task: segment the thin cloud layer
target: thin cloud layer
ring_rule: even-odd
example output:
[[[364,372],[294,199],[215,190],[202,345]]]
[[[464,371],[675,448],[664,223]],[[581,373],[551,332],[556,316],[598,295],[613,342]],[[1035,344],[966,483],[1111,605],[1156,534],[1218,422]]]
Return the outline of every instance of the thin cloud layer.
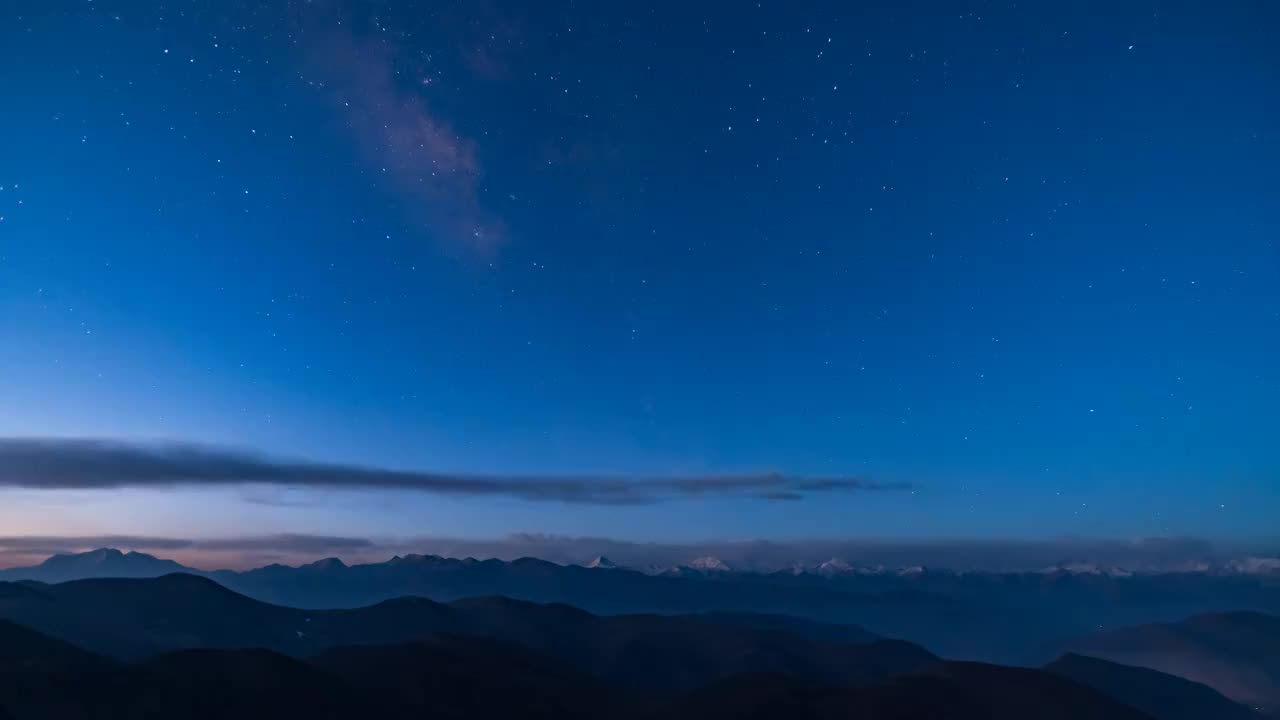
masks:
[[[298,554],[351,552],[377,548],[378,544],[369,538],[322,535],[283,533],[273,535],[196,539],[124,535],[64,536],[0,536],[0,554],[52,554],[76,552],[100,548],[112,548],[141,551],[188,550],[273,552]]]
[[[96,536],[20,536],[0,537],[0,555],[32,556],[49,555],[107,547],[157,551],[183,550],[192,546],[193,541],[185,539],[126,535],[98,535]]]
[[[73,490],[127,488],[211,487],[258,485],[319,489],[371,489],[415,491],[453,496],[504,497],[524,500],[606,505],[647,504],[692,497],[744,497],[765,500],[795,500],[814,493],[909,490],[911,486],[903,483],[878,483],[851,477],[805,477],[774,473],[672,477],[470,475],[274,459],[248,452],[195,445],[171,444],[149,445],[90,439],[0,438],[0,487],[46,490]]]

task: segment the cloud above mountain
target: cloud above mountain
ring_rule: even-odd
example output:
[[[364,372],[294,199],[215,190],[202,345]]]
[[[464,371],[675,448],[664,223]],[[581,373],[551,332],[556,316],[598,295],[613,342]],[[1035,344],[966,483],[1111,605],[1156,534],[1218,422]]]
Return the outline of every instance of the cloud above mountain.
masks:
[[[621,476],[464,474],[268,458],[252,452],[188,444],[145,444],[93,439],[39,438],[4,438],[0,440],[0,487],[47,490],[193,487],[260,485],[318,489],[404,490],[455,496],[504,497],[524,500],[607,505],[650,504],[683,498],[734,497],[788,502],[816,493],[886,492],[911,490],[905,483],[881,483],[853,477],[810,477],[775,473],[645,477]]]

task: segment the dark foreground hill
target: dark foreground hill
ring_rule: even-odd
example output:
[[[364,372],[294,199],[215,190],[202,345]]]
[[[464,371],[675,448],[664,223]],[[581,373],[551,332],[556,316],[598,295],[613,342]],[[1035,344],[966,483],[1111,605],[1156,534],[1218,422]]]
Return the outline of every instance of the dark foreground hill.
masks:
[[[1069,680],[1042,671],[940,662],[918,671],[855,685],[828,685],[808,678],[772,673],[729,676],[694,691],[668,692],[619,688],[568,664],[507,642],[440,635],[427,642],[331,648],[311,659],[293,658],[267,650],[201,649],[167,653],[133,664],[108,661],[72,670],[45,663],[46,670],[0,672],[0,710],[11,720],[68,720],[86,718],[192,718],[196,720],[372,717],[390,720],[430,717],[443,719],[530,718],[541,720],[709,718],[912,720],[1004,720],[1088,718],[1095,720],[1153,720],[1150,716]],[[48,639],[47,646],[62,653],[62,643]]]
[[[109,664],[105,659],[62,641],[49,637],[20,625],[0,619],[0,673],[35,672],[76,672],[99,669]]]
[[[1126,627],[1085,636],[1070,644],[1069,648],[1079,654],[1106,659],[1117,663],[1148,668],[1203,684],[1240,703],[1273,712],[1280,708],[1280,616],[1249,612],[1235,612],[1197,616],[1175,623]]]

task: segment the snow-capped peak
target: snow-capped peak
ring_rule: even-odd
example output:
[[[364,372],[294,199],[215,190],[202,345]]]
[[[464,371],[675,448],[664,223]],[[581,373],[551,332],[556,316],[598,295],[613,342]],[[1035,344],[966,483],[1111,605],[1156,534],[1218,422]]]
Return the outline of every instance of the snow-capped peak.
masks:
[[[827,575],[839,575],[850,574],[856,572],[855,568],[845,560],[837,558],[833,558],[820,564],[817,569],[819,573]]]
[[[596,557],[583,566],[587,568],[598,569],[615,569],[620,567],[606,557],[601,555]]]
[[[717,572],[730,571],[731,569],[728,565],[718,558],[710,556],[694,559],[685,566],[691,569],[703,571],[713,571]]]
[[[1081,562],[1076,561],[1058,564],[1039,571],[1043,574],[1063,573],[1073,575],[1097,575],[1113,577],[1130,577],[1134,572],[1124,568],[1111,566],[1101,566],[1094,563]]]
[[[1226,569],[1236,573],[1252,575],[1266,575],[1280,573],[1280,557],[1247,557],[1242,559],[1233,561],[1227,564]]]
[[[324,571],[340,570],[348,568],[341,559],[334,557],[326,558],[301,566],[301,568],[318,571]]]

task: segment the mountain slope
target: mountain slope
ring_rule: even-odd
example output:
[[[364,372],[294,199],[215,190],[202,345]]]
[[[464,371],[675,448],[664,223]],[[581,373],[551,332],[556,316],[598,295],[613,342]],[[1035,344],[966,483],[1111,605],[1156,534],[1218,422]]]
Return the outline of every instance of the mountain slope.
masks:
[[[134,716],[146,717],[219,718],[349,718],[377,712],[384,703],[380,699],[357,692],[307,663],[265,650],[186,650],[157,657],[134,667],[123,702]]]
[[[107,698],[122,681],[120,667],[114,662],[16,624],[0,620],[0,705],[8,714],[0,713],[0,717],[77,718],[93,717],[95,701],[87,698]]]
[[[41,673],[0,673],[0,706],[6,707],[13,720],[81,720],[87,718],[187,718],[198,720],[242,718],[251,720],[299,717],[338,720],[372,712],[377,717],[390,717],[380,699],[351,691],[344,683],[300,661],[263,650],[193,650],[160,656],[137,666],[116,665],[95,671],[66,669]]]
[[[817,685],[805,679],[773,674],[737,676],[698,690],[664,708],[662,717],[693,720],[770,720],[781,717],[790,720],[834,720],[854,717],[863,720],[1056,720],[1152,720],[1151,716],[1074,682],[1041,671],[962,663],[945,663],[930,672],[900,676],[874,685],[842,688]]]
[[[1234,612],[1193,617],[1177,623],[1135,626],[1092,634],[1072,642],[1068,648],[1076,653],[1105,659],[1118,663],[1148,668],[1203,684],[1244,705],[1272,710],[1280,708],[1280,617],[1260,613]]]
[[[149,579],[106,579],[82,580],[54,585],[30,586],[35,591],[23,599],[0,604],[0,616],[99,653],[124,658],[142,657],[169,650],[191,647],[283,647],[294,633],[295,612],[251,600],[204,578],[177,574]]]
[[[562,658],[616,685],[643,688],[691,688],[720,677],[747,672],[784,672],[804,675],[818,681],[837,683],[874,679],[931,665],[938,659],[918,646],[888,641],[863,644],[823,640],[782,630],[790,621],[780,618],[723,615],[710,622],[700,615],[680,616],[632,615],[598,617],[564,605],[541,606],[505,598],[482,598],[453,602],[450,607],[460,611],[488,635],[514,641],[548,655]],[[837,639],[842,631],[834,627],[827,635]]]
[[[19,673],[64,671],[77,672],[102,669],[109,664],[106,660],[62,641],[46,636],[20,625],[0,619],[0,673],[10,674]]]
[[[624,709],[623,696],[591,675],[509,643],[468,637],[442,636],[430,641],[382,646],[352,646],[333,648],[310,660],[311,664],[349,683],[353,687],[407,709],[416,716],[437,718],[514,717],[553,720],[615,716]]]
[[[1093,688],[1143,711],[1160,720],[1202,720],[1207,717],[1216,720],[1259,720],[1261,716],[1249,708],[1232,701],[1210,687],[1175,676],[1149,669],[1122,665],[1104,660],[1069,653],[1048,665],[1044,669]]]

